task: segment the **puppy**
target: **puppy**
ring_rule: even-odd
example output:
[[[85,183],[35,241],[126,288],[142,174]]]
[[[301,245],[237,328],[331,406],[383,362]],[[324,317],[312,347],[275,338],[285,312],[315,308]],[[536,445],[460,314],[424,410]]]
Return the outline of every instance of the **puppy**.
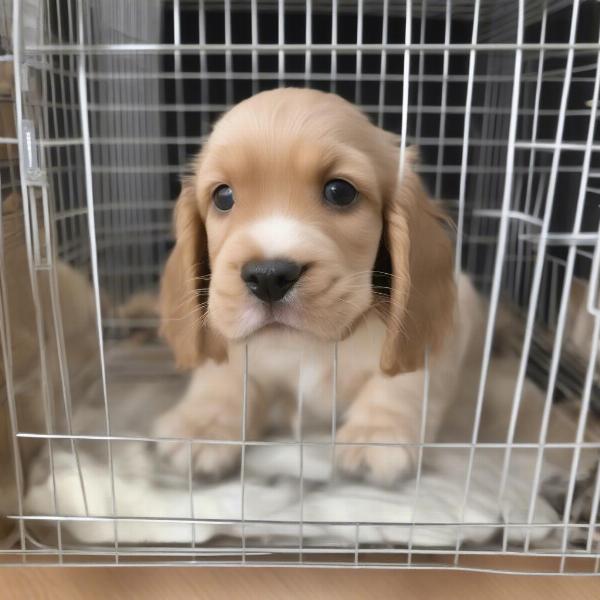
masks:
[[[188,439],[227,440],[257,439],[272,424],[273,403],[295,406],[301,393],[303,424],[309,419],[336,424],[336,462],[344,472],[388,485],[413,472],[416,464],[425,392],[428,388],[425,441],[434,440],[455,397],[466,359],[475,352],[473,340],[482,320],[478,298],[465,276],[455,283],[452,244],[446,232],[447,218],[431,201],[414,169],[415,152],[409,149],[401,166],[398,138],[373,125],[358,109],[338,96],[307,89],[284,88],[261,93],[238,104],[219,120],[193,166],[193,175],[184,180],[175,211],[176,244],[166,264],[160,293],[161,331],[173,350],[179,367],[196,369],[184,398],[156,422],[155,435],[172,439],[158,444],[159,453],[186,474],[191,451],[191,469],[201,476],[218,476],[238,465],[241,445],[187,444]],[[332,407],[334,341],[337,345],[336,407]],[[247,382],[243,380],[246,356],[249,361]],[[424,367],[427,355],[430,370],[427,383]]]

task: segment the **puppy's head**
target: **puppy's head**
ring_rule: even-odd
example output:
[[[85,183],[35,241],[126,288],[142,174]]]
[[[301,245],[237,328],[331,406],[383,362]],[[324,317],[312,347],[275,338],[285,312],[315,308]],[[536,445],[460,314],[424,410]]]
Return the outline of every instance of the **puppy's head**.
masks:
[[[408,150],[405,168],[399,169],[398,138],[372,125],[354,106],[337,96],[305,89],[280,89],[259,94],[235,106],[221,118],[195,162],[193,175],[184,181],[175,216],[176,244],[166,265],[161,292],[162,332],[173,347],[180,366],[193,367],[207,357],[224,360],[228,341],[243,340],[258,333],[275,329],[296,330],[330,342],[344,338],[371,307],[383,308],[388,329],[381,354],[381,369],[390,374],[417,369],[423,364],[425,349],[437,350],[452,321],[454,299],[452,249],[441,222],[445,218],[431,202],[413,169],[414,155]],[[380,261],[387,264],[384,286],[376,285]]]

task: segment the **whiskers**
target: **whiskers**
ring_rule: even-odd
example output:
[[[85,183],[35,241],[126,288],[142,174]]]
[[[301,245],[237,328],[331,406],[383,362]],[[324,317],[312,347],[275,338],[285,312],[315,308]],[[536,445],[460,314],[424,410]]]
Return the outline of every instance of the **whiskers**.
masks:
[[[192,284],[184,286],[186,289],[178,303],[173,307],[173,312],[177,313],[187,304],[195,303],[195,299],[204,297],[208,297],[210,292],[209,287],[212,275],[210,274],[199,276],[192,276],[185,279],[185,284]],[[175,318],[163,318],[163,321],[168,321],[179,320],[187,318],[187,314],[183,316]]]
[[[397,275],[382,271],[371,270],[357,272],[344,277],[342,281],[345,287],[345,292],[351,292],[363,290],[368,287],[371,298],[371,306],[382,319],[387,322],[396,330],[402,332],[406,331],[406,326],[405,319],[411,317],[407,313],[405,299],[396,299],[392,293],[394,289],[393,284],[397,284],[402,288],[409,284],[409,277]],[[373,283],[376,274],[384,276],[388,278],[392,285],[377,284]],[[342,298],[338,298],[335,300],[350,303]],[[363,282],[353,281],[358,279],[363,277]],[[399,311],[393,311],[394,307],[400,309]]]

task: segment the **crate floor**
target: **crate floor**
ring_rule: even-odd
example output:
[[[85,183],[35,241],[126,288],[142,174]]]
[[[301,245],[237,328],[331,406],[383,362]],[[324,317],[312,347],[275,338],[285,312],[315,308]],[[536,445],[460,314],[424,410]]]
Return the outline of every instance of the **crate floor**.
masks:
[[[561,516],[545,497],[536,497],[531,512],[536,451],[530,448],[512,448],[508,480],[502,498],[498,497],[505,449],[493,445],[477,447],[466,494],[469,450],[466,444],[454,448],[450,445],[424,449],[422,474],[388,490],[342,477],[334,468],[334,448],[325,432],[306,431],[303,445],[287,435],[269,437],[262,444],[246,446],[243,471],[221,481],[204,481],[178,476],[157,458],[149,431],[154,418],[179,398],[186,379],[168,370],[169,357],[161,347],[138,347],[124,343],[107,349],[110,437],[106,437],[106,415],[103,407],[83,407],[74,414],[75,438],[52,441],[52,462],[46,446],[31,466],[29,487],[24,500],[28,531],[47,544],[55,544],[53,523],[60,521],[62,543],[109,546],[151,546],[217,547],[219,539],[242,540],[245,548],[298,546],[299,535],[306,546],[348,549],[365,545],[422,548],[487,547],[522,547],[525,540],[550,552],[559,552]],[[494,395],[505,388],[500,378],[513,374],[501,367],[491,371],[486,402],[494,402]],[[569,474],[559,461],[544,460],[540,482]],[[544,401],[540,392],[530,384],[526,393],[530,402]],[[485,439],[485,422],[480,436]]]

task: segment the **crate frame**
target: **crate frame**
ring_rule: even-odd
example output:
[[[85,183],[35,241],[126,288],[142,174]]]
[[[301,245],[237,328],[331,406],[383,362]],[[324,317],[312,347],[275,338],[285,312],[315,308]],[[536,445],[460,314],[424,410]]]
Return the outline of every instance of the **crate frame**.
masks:
[[[473,273],[493,273],[480,287],[490,299],[486,338],[477,405],[483,406],[495,325],[502,297],[507,293],[520,306],[525,325],[520,336],[514,336],[520,357],[509,436],[505,445],[504,483],[513,446],[512,435],[532,354],[540,357],[547,371],[545,425],[551,411],[555,389],[562,384],[571,396],[581,395],[564,515],[562,544],[557,572],[567,572],[567,560],[594,559],[593,571],[598,573],[600,550],[591,551],[596,513],[591,512],[586,552],[568,551],[570,520],[580,453],[584,449],[600,449],[596,442],[584,442],[592,395],[596,389],[600,308],[598,307],[598,281],[600,276],[600,222],[583,231],[584,209],[591,195],[600,193],[592,185],[594,154],[600,151],[595,127],[600,86],[600,38],[596,42],[578,41],[578,12],[584,3],[575,0],[571,5],[571,22],[567,41],[546,42],[548,3],[517,1],[517,20],[511,24],[510,15],[493,30],[483,14],[494,2],[433,1],[429,8],[444,14],[444,41],[426,42],[423,5],[407,0],[399,8],[384,2],[357,2],[356,9],[382,13],[381,43],[364,43],[361,20],[357,18],[357,43],[338,43],[337,17],[350,3],[331,1],[332,29],[330,43],[314,43],[311,11],[327,13],[326,3],[261,2],[261,10],[274,8],[277,16],[277,43],[265,43],[259,40],[260,13],[257,0],[250,1],[251,43],[232,42],[231,16],[241,4],[227,0],[221,5],[224,15],[224,43],[207,41],[205,2],[198,3],[199,37],[197,44],[182,41],[182,12],[187,3],[174,0],[172,4],[172,43],[138,41],[89,42],[95,35],[89,12],[94,0],[65,3],[77,12],[68,18],[75,26],[61,42],[24,40],[24,5],[20,0],[3,4],[5,26],[0,39],[12,42],[12,54],[0,56],[1,61],[14,63],[16,137],[0,137],[0,144],[19,147],[20,177],[11,176],[26,201],[23,204],[33,297],[40,297],[35,272],[41,269],[55,270],[55,259],[89,266],[96,307],[96,319],[104,404],[107,416],[107,434],[82,436],[54,432],[50,424],[45,434],[20,430],[9,375],[6,382],[19,501],[18,513],[20,550],[3,550],[0,554],[23,561],[20,564],[41,564],[29,557],[57,556],[57,564],[77,564],[86,554],[99,558],[104,555],[114,564],[260,565],[246,559],[246,538],[242,535],[242,556],[228,561],[198,559],[198,550],[157,549],[156,551],[119,548],[115,533],[114,549],[68,549],[61,544],[60,522],[69,516],[23,514],[23,482],[19,466],[19,439],[44,439],[51,449],[53,440],[69,439],[74,452],[78,441],[92,439],[106,444],[112,476],[111,444],[121,438],[110,433],[104,339],[137,324],[101,316],[101,290],[107,286],[121,299],[156,282],[159,270],[143,273],[139,267],[162,262],[168,249],[168,215],[173,203],[157,201],[158,221],[142,217],[149,204],[141,196],[122,215],[128,226],[139,226],[138,240],[156,225],[157,236],[148,236],[159,249],[155,252],[140,244],[132,269],[120,275],[110,269],[123,257],[127,264],[127,249],[110,256],[103,255],[105,229],[110,229],[111,206],[104,206],[109,183],[124,191],[127,184],[108,172],[108,184],[93,175],[100,164],[114,169],[119,155],[109,146],[129,143],[152,121],[141,123],[98,118],[103,104],[118,113],[122,109],[145,109],[151,116],[162,108],[176,113],[176,136],[163,136],[159,129],[145,143],[175,145],[179,169],[163,153],[130,148],[123,155],[131,164],[150,162],[150,169],[164,161],[166,174],[181,172],[189,146],[199,143],[208,131],[210,117],[231,105],[235,96],[234,82],[243,77],[234,70],[235,55],[242,54],[251,60],[250,80],[253,92],[275,80],[280,86],[288,80],[323,81],[334,87],[348,77],[349,81],[371,81],[379,85],[379,103],[365,107],[379,125],[393,112],[400,114],[401,156],[412,141],[438,146],[435,164],[424,163],[422,171],[435,175],[433,190],[437,196],[443,191],[442,173],[458,175],[457,213],[457,273],[465,265]],[[459,563],[472,552],[463,548],[458,541],[454,553],[446,549],[362,549],[358,541],[360,524],[345,524],[355,528],[355,548],[335,548],[355,559],[349,562],[306,560],[301,533],[298,547],[288,548],[299,560],[262,562],[271,566],[344,566],[379,568],[470,568]],[[575,388],[566,384],[560,370],[568,315],[569,294],[577,264],[583,261],[589,278],[586,310],[595,324],[586,364],[583,364]],[[135,98],[135,86],[123,86],[121,102],[113,102],[90,85],[115,78],[130,79],[129,65],[135,67],[146,55],[149,79],[164,55],[174,62],[171,70],[176,102],[153,105],[141,100],[142,91],[158,91],[151,85],[137,89],[141,97]],[[563,153],[577,153],[581,171],[572,228],[564,233],[553,224],[553,208]],[[419,100],[425,78],[426,55],[441,55],[443,73],[430,76],[443,85],[438,135],[430,138],[420,133],[426,107],[411,99],[411,77],[417,82]],[[538,125],[545,111],[540,105],[546,56],[564,55],[564,67],[553,74],[561,85],[554,140],[538,139]],[[482,134],[478,144],[472,136],[473,117],[478,114],[474,103],[476,83],[486,83],[485,94],[497,98],[508,93],[504,123],[494,122],[495,116],[482,112],[482,131],[507,130],[500,141],[508,143],[504,155]],[[458,54],[468,57],[463,135],[453,140],[445,134],[453,110],[462,108],[447,105],[448,87],[453,81],[450,62]],[[195,108],[184,100],[184,81],[197,77],[225,81],[225,103],[212,103],[202,86],[203,99]],[[590,110],[571,115],[569,104],[570,85],[576,74],[595,70]],[[57,525],[59,549],[28,548],[27,521],[45,519]],[[285,11],[300,3],[308,9],[304,43],[285,43]],[[52,86],[67,83],[70,91],[62,92],[64,119],[72,121],[71,136],[59,137],[55,117],[53,133],[49,112],[61,109],[60,102],[47,100],[59,96]],[[472,23],[471,42],[452,42],[452,9],[464,10]],[[565,140],[566,120],[580,116],[589,121],[585,141]],[[34,234],[38,202],[47,230],[58,230],[45,249]],[[476,181],[477,194],[491,203],[468,208],[468,177],[479,169],[483,176]],[[395,10],[404,18],[403,42],[389,41],[387,24]],[[65,151],[68,171],[84,173],[65,179],[53,172],[52,152]],[[200,136],[187,136],[186,120],[180,111],[196,108],[201,114]],[[409,554],[406,563],[361,562],[360,554]],[[534,488],[539,489],[544,449],[550,446],[542,423]],[[452,556],[447,564],[415,564],[411,555],[438,554]],[[363,74],[359,63],[368,55],[380,56],[380,75]],[[524,41],[527,23],[542,13],[539,42]],[[305,57],[304,73],[289,74],[285,61],[293,54]],[[403,93],[396,104],[386,102],[386,86],[400,79]],[[116,22],[134,18],[136,2],[129,2],[120,14],[117,3],[112,16]],[[355,75],[338,71],[338,58],[348,54],[356,59]],[[326,55],[330,60],[330,74],[311,71],[314,56]],[[552,156],[546,168],[546,184],[539,184],[533,200],[536,176],[543,177],[543,169],[536,164],[540,153]],[[446,165],[444,149],[453,142],[460,151],[460,165]],[[3,362],[9,365],[10,327],[2,323]],[[464,442],[469,452],[469,474],[477,448],[478,419],[470,442]],[[477,57],[489,56],[491,71],[498,67],[499,73],[477,74]],[[261,56],[277,57],[277,71],[266,73],[259,66]],[[403,58],[402,73],[389,74],[386,61],[397,55]],[[548,345],[540,344],[537,329],[540,321],[554,333]],[[200,73],[192,73],[184,68],[185,56],[198,54]],[[223,56],[225,69],[214,71],[207,66],[211,55]],[[83,204],[71,208],[61,205],[61,197],[82,196]],[[513,208],[518,185],[526,185],[524,206]],[[554,307],[543,306],[543,291],[556,288]],[[126,558],[159,554],[160,562],[130,561]],[[121,139],[113,137],[114,129],[131,126],[133,132]],[[530,110],[530,137],[518,120]],[[595,477],[594,507],[600,497],[600,467]],[[480,164],[469,163],[473,147],[482,149]],[[575,58],[591,55],[595,58],[588,66],[575,65]],[[553,256],[547,250],[564,246],[566,259]],[[483,257],[483,269],[476,262],[482,260],[479,243],[494,249]],[[536,88],[522,93],[521,84],[529,78]],[[165,199],[173,187],[164,181],[159,188]],[[416,114],[415,136],[410,134],[409,114]],[[533,96],[532,109],[520,105],[525,95]],[[525,63],[536,64],[537,72],[524,74]],[[40,341],[43,317],[37,309],[37,326]],[[169,560],[167,557],[192,554],[192,560]],[[515,260],[514,270],[503,271],[506,260]],[[257,548],[276,557],[278,547]],[[523,555],[537,556],[526,541]],[[80,225],[68,232],[69,218]],[[553,11],[571,3],[551,3]],[[68,370],[64,356],[58,358],[62,368]],[[355,88],[359,105],[363,88]],[[41,90],[31,89],[32,81],[40,84]],[[57,306],[52,306],[55,319],[59,319]],[[523,281],[530,281],[529,289],[523,290]],[[467,502],[470,474],[465,484]],[[129,234],[122,230],[117,242]],[[471,553],[485,556],[481,548]],[[532,496],[530,528],[535,497]],[[413,62],[418,62],[418,72],[413,71]],[[38,92],[41,102],[37,107],[35,97]],[[121,275],[129,285],[119,283]]]

